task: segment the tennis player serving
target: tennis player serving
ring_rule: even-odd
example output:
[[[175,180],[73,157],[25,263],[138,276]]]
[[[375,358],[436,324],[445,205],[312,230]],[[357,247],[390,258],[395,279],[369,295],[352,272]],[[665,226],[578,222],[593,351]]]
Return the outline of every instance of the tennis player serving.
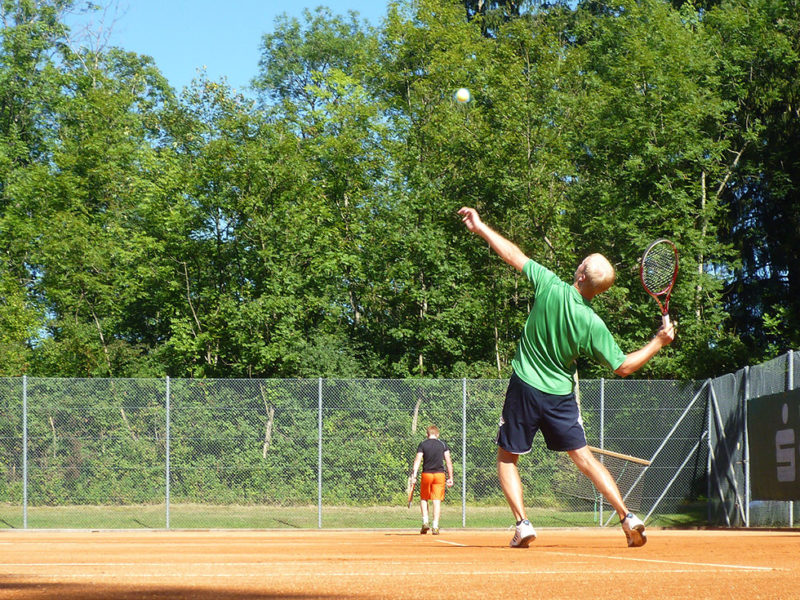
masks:
[[[541,429],[548,449],[568,453],[581,472],[587,476],[617,512],[629,546],[643,546],[647,541],[644,522],[628,511],[613,477],[588,449],[578,405],[575,399],[573,375],[578,355],[586,355],[606,365],[618,375],[625,377],[643,367],[660,349],[674,341],[675,331],[672,323],[663,326],[651,340],[641,348],[626,355],[619,347],[603,321],[591,308],[591,299],[611,287],[615,278],[614,268],[602,254],[591,254],[582,261],[575,272],[572,284],[562,281],[552,272],[524,254],[519,247],[483,223],[476,209],[464,207],[457,211],[468,230],[482,237],[503,260],[524,274],[533,286],[535,298],[512,363],[513,373],[508,386],[497,436],[498,454],[497,465],[499,481],[516,521],[516,530],[509,546],[525,548],[536,538],[536,532],[526,516],[522,484],[517,467],[519,455],[530,452],[535,434]]]

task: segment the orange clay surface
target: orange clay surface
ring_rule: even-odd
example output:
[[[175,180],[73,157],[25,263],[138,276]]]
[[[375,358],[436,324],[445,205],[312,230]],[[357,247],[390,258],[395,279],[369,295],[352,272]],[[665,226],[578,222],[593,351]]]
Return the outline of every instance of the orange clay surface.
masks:
[[[746,599],[800,599],[800,532],[763,531],[649,530],[647,546],[628,549],[619,527],[611,529],[540,529],[538,539],[527,549],[512,549],[507,546],[512,530],[449,530],[436,537],[406,530],[130,531],[0,531],[0,599],[192,598],[197,599],[270,598],[302,599],[377,598],[461,599],[482,598],[615,599],[629,598]]]

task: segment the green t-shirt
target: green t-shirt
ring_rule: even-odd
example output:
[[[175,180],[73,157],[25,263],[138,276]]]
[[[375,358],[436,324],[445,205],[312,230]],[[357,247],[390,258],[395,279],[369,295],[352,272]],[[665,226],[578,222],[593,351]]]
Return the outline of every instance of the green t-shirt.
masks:
[[[573,392],[573,374],[576,369],[576,360],[579,355],[584,354],[615,370],[624,362],[625,356],[602,320],[592,309],[590,301],[581,296],[575,287],[561,280],[551,271],[531,259],[523,267],[522,271],[533,284],[535,293],[534,303],[525,325],[512,365],[515,373],[528,384],[546,393],[564,395]]]

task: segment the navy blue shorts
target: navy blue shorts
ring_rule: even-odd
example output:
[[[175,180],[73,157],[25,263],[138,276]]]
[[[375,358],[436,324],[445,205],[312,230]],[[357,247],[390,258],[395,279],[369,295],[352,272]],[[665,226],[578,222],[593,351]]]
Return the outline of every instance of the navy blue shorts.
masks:
[[[548,448],[555,451],[565,451],[578,449],[586,446],[586,438],[579,409],[574,394],[558,395],[544,393],[522,381],[517,375],[513,373],[507,390],[497,437],[497,445],[512,454],[524,454],[530,452],[535,434],[541,430]]]

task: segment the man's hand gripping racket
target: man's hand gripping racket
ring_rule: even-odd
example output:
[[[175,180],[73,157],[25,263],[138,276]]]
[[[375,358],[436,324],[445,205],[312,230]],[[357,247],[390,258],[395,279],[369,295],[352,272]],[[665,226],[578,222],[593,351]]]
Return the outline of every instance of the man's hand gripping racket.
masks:
[[[665,239],[659,239],[648,246],[642,258],[640,266],[640,276],[643,287],[657,302],[662,312],[663,330],[670,329],[669,304],[671,294],[678,274],[678,252],[674,243]]]

